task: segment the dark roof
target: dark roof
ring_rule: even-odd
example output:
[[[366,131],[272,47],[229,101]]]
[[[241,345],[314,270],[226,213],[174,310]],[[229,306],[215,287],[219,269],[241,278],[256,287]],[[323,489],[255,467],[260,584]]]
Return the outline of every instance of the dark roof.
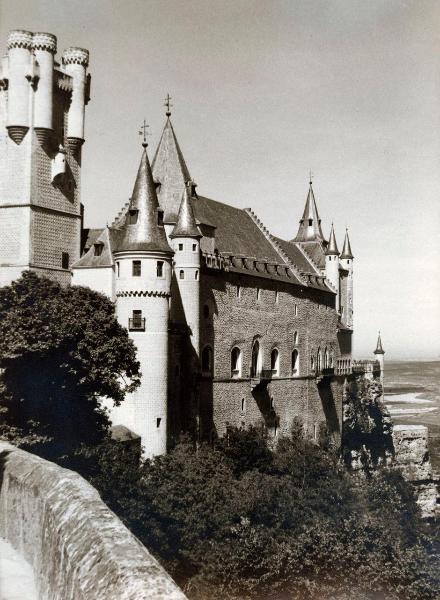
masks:
[[[340,258],[343,259],[350,259],[354,258],[352,252],[348,233],[348,229],[346,231],[343,248]]]
[[[88,250],[91,246],[101,234],[103,230],[102,228],[96,229],[88,228],[84,228],[81,233],[81,253]]]
[[[312,265],[307,259],[295,243],[284,240],[280,238],[275,238],[275,239],[289,258],[298,268],[301,272],[308,273],[314,273],[315,271]]]
[[[102,230],[98,230],[101,232],[99,236],[97,236],[87,251],[72,267],[76,268],[99,267],[108,267],[113,265],[112,244],[112,239],[115,232],[106,227]],[[97,255],[95,248],[97,246],[101,246],[100,252]]]
[[[202,237],[197,227],[196,221],[189,193],[188,187],[186,187],[182,197],[176,224],[172,232],[171,237],[185,237],[198,238]]]
[[[326,255],[333,255],[337,256],[339,255],[339,251],[337,245],[334,229],[333,223],[332,223],[330,235],[328,244],[326,250]]]
[[[321,227],[321,221],[318,212],[311,181],[310,180],[308,193],[304,210],[303,215],[300,221],[299,229],[294,241],[322,241],[324,238]],[[312,225],[308,225],[310,221]]]
[[[301,248],[311,259],[318,267],[322,269],[325,268],[325,251],[322,244],[319,242],[309,242],[305,243],[301,243]]]

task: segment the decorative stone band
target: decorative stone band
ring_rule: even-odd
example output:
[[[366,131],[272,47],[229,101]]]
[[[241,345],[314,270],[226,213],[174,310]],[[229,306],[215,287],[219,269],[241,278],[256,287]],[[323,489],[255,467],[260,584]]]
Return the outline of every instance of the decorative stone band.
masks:
[[[116,293],[116,297],[161,297],[168,298],[172,295],[168,292],[159,291],[143,290],[131,290],[127,291],[121,291]]]
[[[37,50],[47,51],[53,54],[56,54],[57,48],[57,39],[55,35],[48,33],[41,32],[33,33],[32,44],[32,49]]]
[[[63,65],[70,64],[77,64],[82,66],[87,67],[89,63],[89,51],[86,49],[75,47],[70,47],[63,51],[62,59]]]
[[[22,48],[31,49],[33,37],[33,33],[25,30],[14,30],[9,33],[7,45],[8,49],[17,48]]]

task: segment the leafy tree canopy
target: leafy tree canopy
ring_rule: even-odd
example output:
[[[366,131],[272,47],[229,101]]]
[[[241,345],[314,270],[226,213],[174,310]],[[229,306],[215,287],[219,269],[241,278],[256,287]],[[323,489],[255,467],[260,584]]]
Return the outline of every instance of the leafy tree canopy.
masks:
[[[80,444],[99,441],[109,426],[108,418],[99,403],[99,398],[106,397],[119,404],[127,393],[139,385],[139,365],[136,359],[135,348],[126,331],[115,319],[114,306],[106,297],[87,288],[73,286],[63,287],[49,279],[37,277],[35,273],[27,271],[9,286],[0,288],[0,407],[3,425],[0,434],[26,446],[37,444],[43,454],[52,457],[68,451]]]

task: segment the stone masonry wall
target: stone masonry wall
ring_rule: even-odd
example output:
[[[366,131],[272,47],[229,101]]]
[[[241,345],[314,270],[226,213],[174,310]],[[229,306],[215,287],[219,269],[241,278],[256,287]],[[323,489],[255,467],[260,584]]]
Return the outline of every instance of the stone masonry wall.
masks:
[[[14,447],[0,441],[0,533],[28,562],[33,568],[40,600],[101,600],[105,599],[132,600],[184,600],[185,596],[155,559],[102,502],[97,491],[77,474]]]

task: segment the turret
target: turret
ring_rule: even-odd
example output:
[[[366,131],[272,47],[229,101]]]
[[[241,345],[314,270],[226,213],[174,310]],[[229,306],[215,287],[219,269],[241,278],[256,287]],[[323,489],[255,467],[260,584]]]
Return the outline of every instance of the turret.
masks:
[[[40,143],[44,144],[48,139],[53,128],[53,97],[54,75],[54,56],[57,50],[57,38],[51,33],[34,33],[32,41],[32,47],[38,66],[39,78],[35,89],[34,106],[34,127]]]
[[[7,126],[9,135],[16,144],[20,144],[29,129],[30,123],[30,81],[33,75],[32,70],[31,52],[33,35],[31,32],[22,30],[14,30],[9,33],[8,40],[8,103]]]
[[[375,359],[379,361],[380,365],[380,378],[382,386],[383,386],[384,380],[384,356],[385,352],[383,349],[380,332],[379,330],[376,348],[374,352]]]
[[[89,60],[89,51],[84,49],[75,47],[70,47],[63,52],[62,60],[65,72],[72,77],[72,96],[68,114],[67,137],[71,146],[75,148],[81,146],[84,141],[84,123],[85,113],[87,77],[86,72]]]
[[[341,292],[341,303],[344,308],[342,316],[342,320],[348,327],[353,328],[353,256],[347,229],[346,231],[342,252],[339,258],[341,267],[346,273],[343,280],[343,295]]]
[[[141,365],[142,379],[140,387],[126,399],[121,407],[112,412],[113,424],[123,424],[140,435],[145,455],[149,457],[165,453],[167,449],[167,405],[169,304],[172,268],[172,251],[168,244],[163,224],[163,214],[159,207],[145,144],[126,218],[119,232],[114,248],[114,256],[116,271],[116,312],[119,322],[126,327],[137,348],[137,355]]]
[[[326,277],[336,291],[336,309],[339,313],[339,252],[336,241],[333,223],[332,223],[329,241],[325,254],[325,267]]]
[[[194,352],[199,358],[200,346],[200,243],[201,234],[197,227],[191,202],[191,181],[182,196],[176,224],[171,234],[175,254],[174,261],[174,270],[184,314],[182,315],[189,330],[189,337]]]
[[[319,216],[315,199],[311,179],[309,182],[309,188],[304,211],[302,216],[297,234],[293,241],[298,242],[319,241],[323,242],[324,238],[321,227],[321,220]]]

